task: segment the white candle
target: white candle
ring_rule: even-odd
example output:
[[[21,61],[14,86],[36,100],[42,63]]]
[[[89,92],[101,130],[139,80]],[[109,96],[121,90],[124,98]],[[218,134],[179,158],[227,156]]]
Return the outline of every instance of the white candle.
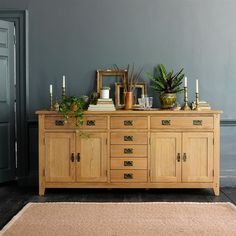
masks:
[[[63,83],[62,87],[65,88],[65,75],[63,75]]]
[[[50,84],[50,94],[52,94],[52,84]]]
[[[196,79],[196,93],[199,93],[199,86],[198,79]]]
[[[187,77],[185,75],[184,80],[184,87],[187,87]]]

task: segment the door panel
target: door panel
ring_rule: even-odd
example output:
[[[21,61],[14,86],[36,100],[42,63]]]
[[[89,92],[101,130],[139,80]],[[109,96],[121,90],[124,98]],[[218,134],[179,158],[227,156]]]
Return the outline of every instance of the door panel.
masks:
[[[182,174],[182,182],[213,182],[213,133],[183,133],[183,151]],[[186,157],[183,156],[186,154]]]
[[[46,161],[45,159],[46,167],[45,174],[47,182],[75,182],[75,159],[72,159],[72,154],[75,154],[75,133],[45,133],[45,151]]]
[[[15,125],[14,104],[14,47],[14,24],[11,22],[0,21],[0,183],[11,180],[15,177],[15,166],[14,162],[15,158],[15,130],[14,123]]]
[[[151,162],[150,166],[151,170],[151,182],[179,182],[181,179],[181,164],[180,159],[177,159],[177,157],[180,157],[181,149],[181,133],[151,133]]]
[[[77,170],[77,182],[107,182],[107,143],[106,145],[107,133],[90,133],[86,131],[88,137],[77,136],[77,156],[76,160],[77,160],[76,166]]]

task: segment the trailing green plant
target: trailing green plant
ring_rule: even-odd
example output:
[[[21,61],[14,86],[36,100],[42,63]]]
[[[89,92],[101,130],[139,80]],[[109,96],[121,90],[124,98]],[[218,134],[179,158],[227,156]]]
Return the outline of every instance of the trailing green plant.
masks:
[[[122,83],[124,88],[124,92],[133,92],[137,83],[140,82],[141,75],[143,68],[139,68],[136,72],[135,68],[134,63],[131,68],[129,64],[125,70],[127,71],[127,76],[123,77],[122,79]],[[120,71],[121,69],[116,65],[114,65],[115,70]]]
[[[174,72],[172,69],[171,71],[167,73],[165,66],[162,64],[161,64],[155,68],[154,75],[151,74],[147,72],[146,75],[153,83],[153,84],[151,87],[158,92],[163,93],[178,93],[184,90],[183,89],[181,86],[184,76],[184,74],[182,73],[184,69],[183,68],[178,72],[174,74]]]
[[[60,103],[59,112],[63,114],[65,121],[67,121],[70,115],[73,116],[75,116],[76,120],[76,125],[78,126],[82,126],[83,124],[83,112],[85,109],[87,104],[83,97],[78,97],[73,96],[69,97],[64,97]]]

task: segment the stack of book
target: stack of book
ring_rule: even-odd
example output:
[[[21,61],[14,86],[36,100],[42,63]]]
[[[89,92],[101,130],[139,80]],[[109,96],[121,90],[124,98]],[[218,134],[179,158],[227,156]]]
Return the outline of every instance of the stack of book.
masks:
[[[202,110],[211,110],[210,104],[208,102],[204,101],[200,101],[199,104],[199,108]],[[196,107],[196,102],[194,102],[196,101],[192,102],[192,109],[195,109]]]
[[[116,110],[112,99],[98,99],[97,103],[96,105],[90,104],[88,108],[88,111],[114,111]]]

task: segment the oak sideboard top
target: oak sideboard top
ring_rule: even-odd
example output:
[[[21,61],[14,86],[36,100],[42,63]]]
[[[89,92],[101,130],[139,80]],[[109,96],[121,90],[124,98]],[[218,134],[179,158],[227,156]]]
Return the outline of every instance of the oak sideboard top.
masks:
[[[111,115],[155,115],[161,114],[176,115],[174,114],[183,115],[191,115],[191,114],[195,115],[197,114],[201,115],[212,114],[220,114],[224,112],[220,110],[208,110],[196,111],[192,110],[188,111],[178,110],[164,110],[156,109],[152,109],[150,110],[126,110],[106,111],[84,111],[84,114],[87,115]],[[60,114],[59,112],[46,110],[40,110],[35,112],[37,113],[35,114],[42,115],[56,115]]]

